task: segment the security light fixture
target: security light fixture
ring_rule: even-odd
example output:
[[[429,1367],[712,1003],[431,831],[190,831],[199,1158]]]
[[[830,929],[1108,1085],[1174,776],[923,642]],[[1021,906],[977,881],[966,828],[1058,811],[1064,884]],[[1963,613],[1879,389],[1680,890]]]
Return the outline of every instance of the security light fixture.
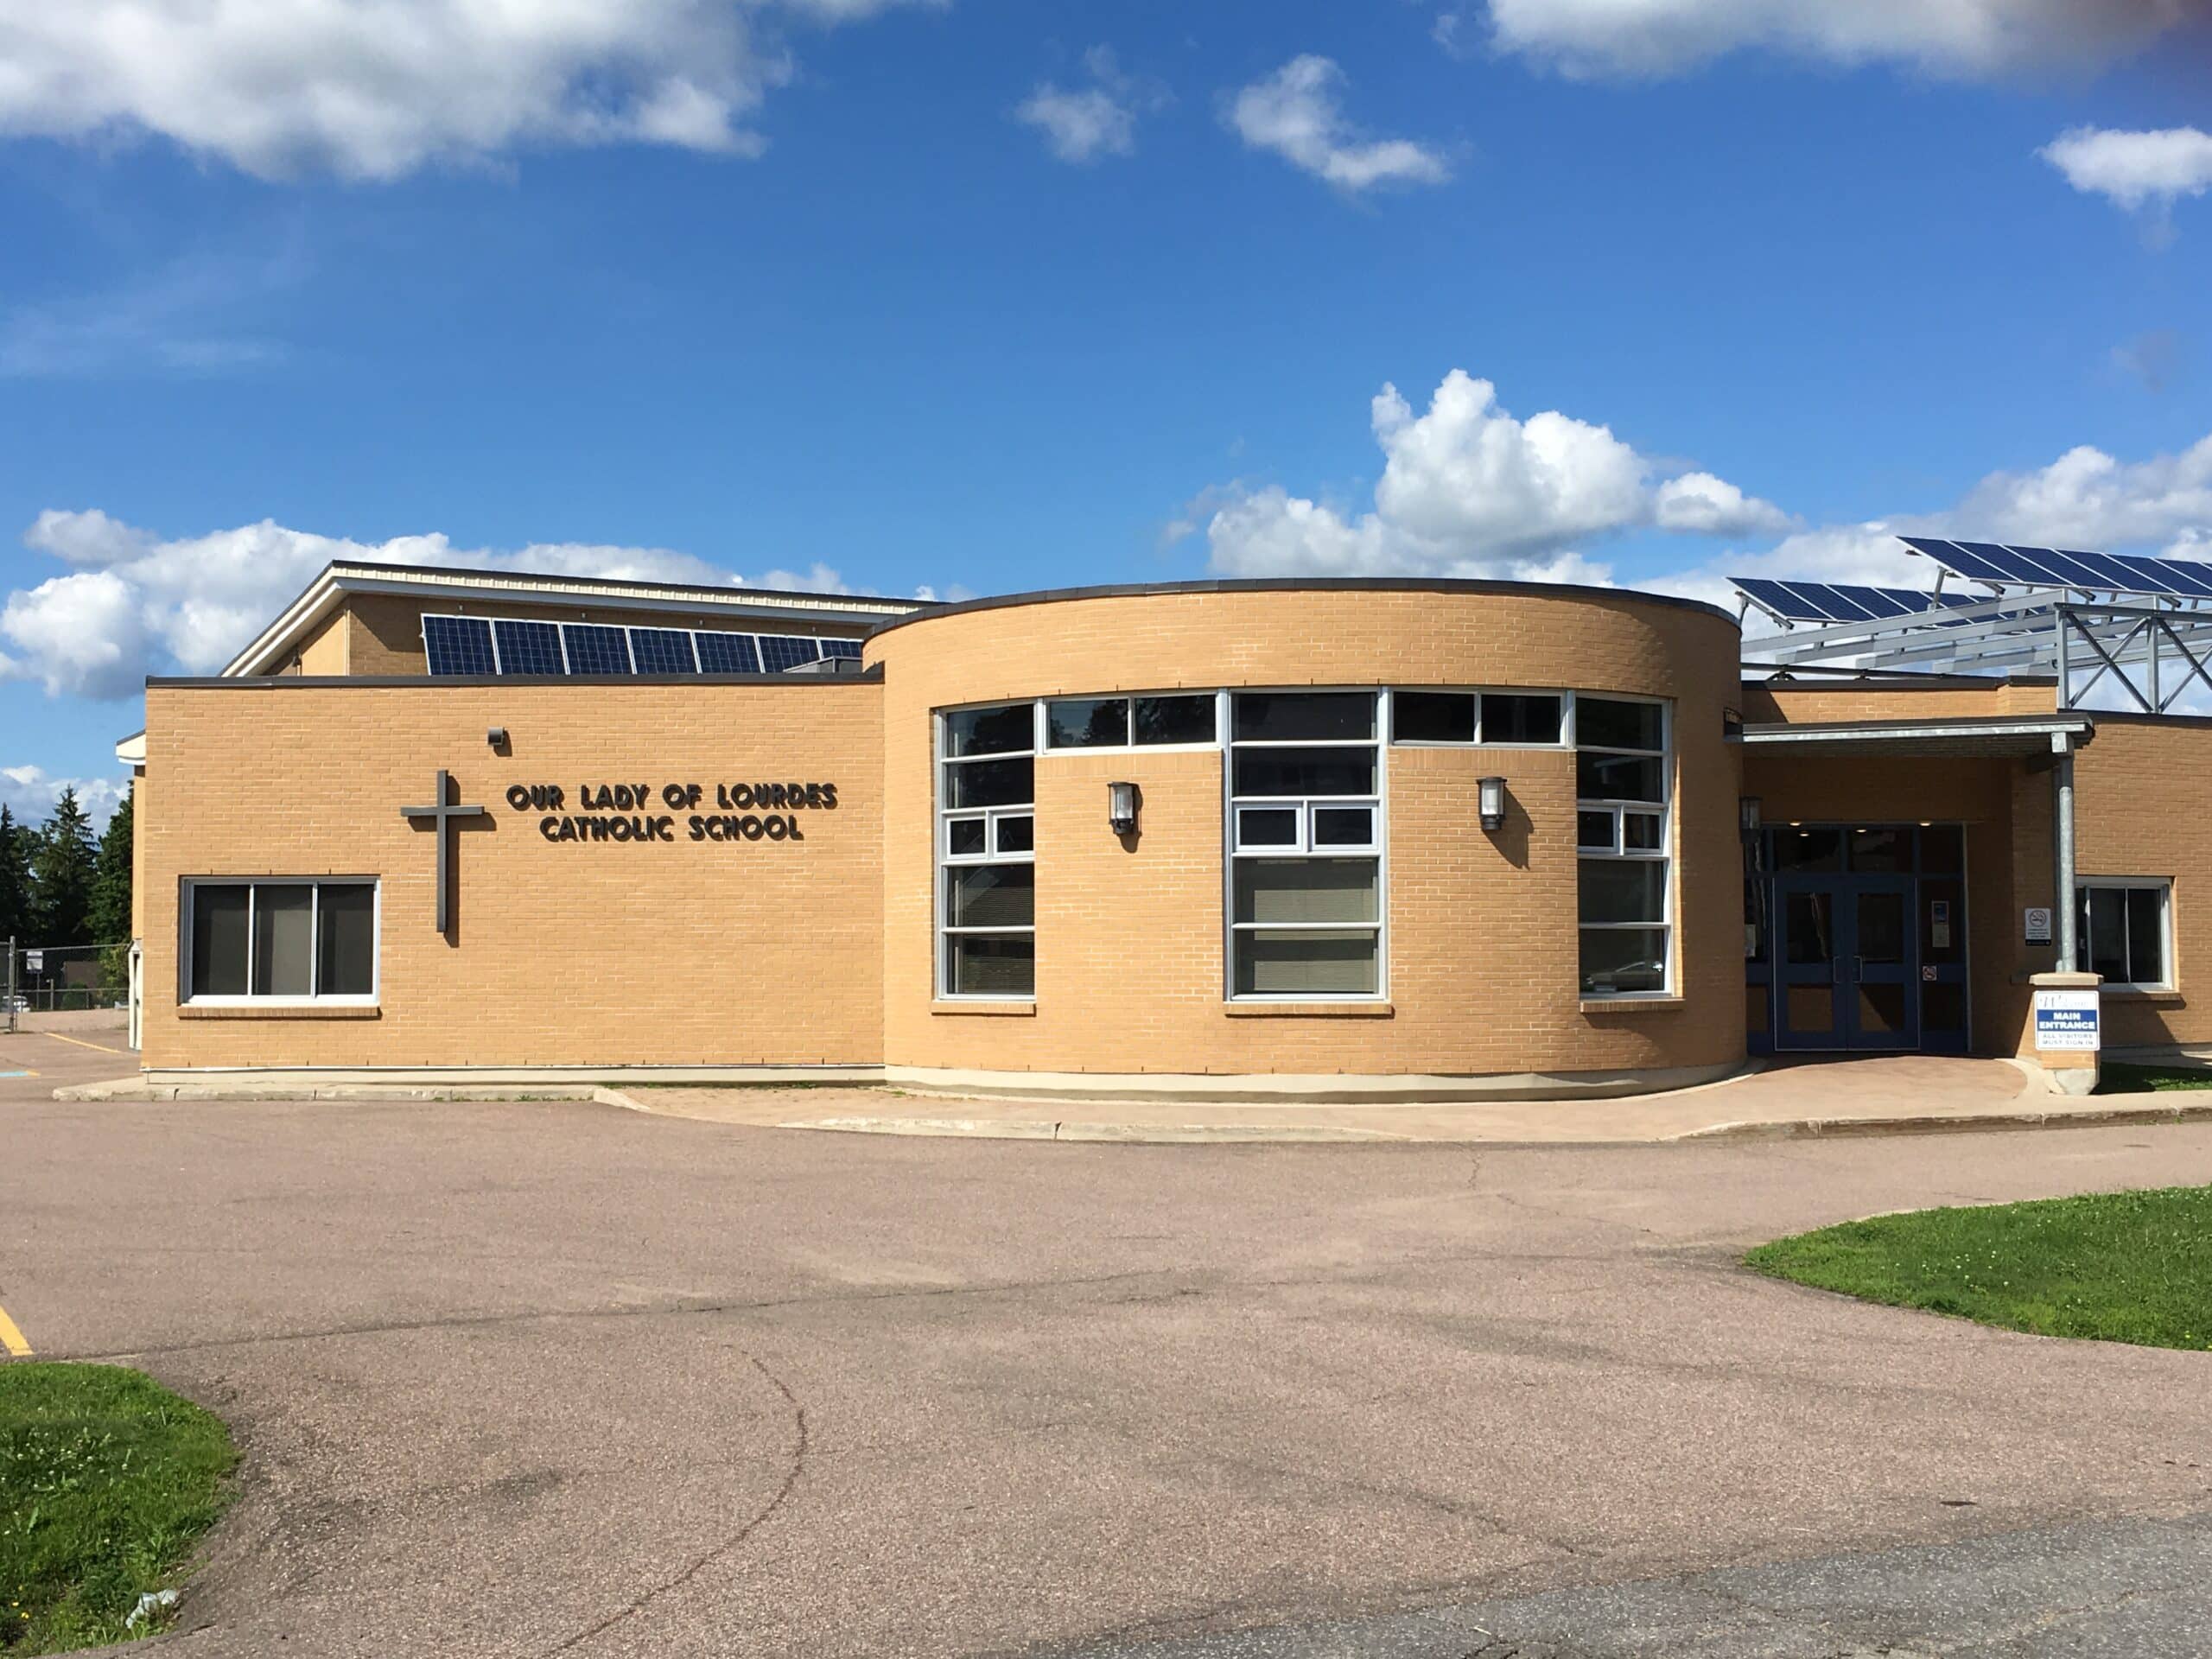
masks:
[[[1125,836],[1135,834],[1138,825],[1141,797],[1138,786],[1135,782],[1110,782],[1109,785],[1110,828],[1116,836]]]
[[[1496,832],[1503,827],[1506,807],[1506,781],[1503,777],[1489,776],[1478,779],[1478,806],[1481,828],[1487,832]]]
[[[1752,796],[1739,797],[1739,821],[1741,829],[1746,833],[1756,833],[1761,829],[1762,815],[1762,798]]]
[[[493,728],[488,729],[486,734],[487,745],[494,750],[502,750],[508,745],[509,736],[505,728]]]

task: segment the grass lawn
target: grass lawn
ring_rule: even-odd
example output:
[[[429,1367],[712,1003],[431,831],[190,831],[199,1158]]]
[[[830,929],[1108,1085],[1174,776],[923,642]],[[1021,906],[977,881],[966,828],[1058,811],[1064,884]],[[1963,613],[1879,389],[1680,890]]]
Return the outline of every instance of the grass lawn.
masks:
[[[109,1366],[16,1361],[0,1363],[0,1654],[46,1654],[132,1636],[125,1623],[141,1595],[173,1583],[194,1544],[223,1509],[236,1453],[222,1421],[137,1372]]]
[[[2101,1066],[2097,1094],[2212,1089],[2212,1066],[2158,1065],[2107,1062]]]
[[[1850,1223],[1772,1242],[1746,1254],[1746,1265],[1769,1274],[1887,1304],[1929,1310],[2026,1332],[2212,1351],[2212,1187],[2183,1187],[1981,1207],[1936,1209]]]

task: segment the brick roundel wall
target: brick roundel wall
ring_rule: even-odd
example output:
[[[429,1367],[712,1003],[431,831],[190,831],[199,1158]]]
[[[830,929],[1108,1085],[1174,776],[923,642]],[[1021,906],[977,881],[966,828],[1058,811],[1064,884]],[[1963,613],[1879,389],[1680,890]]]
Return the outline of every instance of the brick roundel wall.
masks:
[[[1604,590],[1449,582],[1420,587],[1223,585],[957,607],[892,626],[869,642],[868,661],[884,665],[885,1060],[893,1067],[1094,1072],[1480,1075],[1607,1071],[1729,1065],[1745,1052],[1737,750],[1724,739],[1724,712],[1738,696],[1738,630],[1713,608]],[[1676,999],[1596,1007],[1579,997],[1573,754],[1564,751],[1392,748],[1387,755],[1389,1003],[1380,1009],[1319,1014],[1224,1001],[1222,753],[1048,753],[1037,761],[1037,999],[1028,1010],[934,1001],[931,715],[942,707],[1051,696],[1302,685],[1563,688],[1675,700]],[[1142,833],[1128,850],[1106,824],[1106,782],[1125,778],[1142,788]],[[1493,772],[1507,778],[1514,810],[1495,837],[1478,826],[1476,779]]]

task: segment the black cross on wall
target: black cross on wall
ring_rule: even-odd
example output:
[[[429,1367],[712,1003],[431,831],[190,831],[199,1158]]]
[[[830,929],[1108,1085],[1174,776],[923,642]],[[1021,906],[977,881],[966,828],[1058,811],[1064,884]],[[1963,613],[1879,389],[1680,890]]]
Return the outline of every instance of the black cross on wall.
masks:
[[[403,806],[402,815],[412,823],[431,822],[436,840],[435,870],[435,928],[442,936],[448,931],[449,918],[449,874],[454,820],[488,815],[483,805],[449,804],[449,773],[442,767],[435,773],[435,804],[425,806]]]

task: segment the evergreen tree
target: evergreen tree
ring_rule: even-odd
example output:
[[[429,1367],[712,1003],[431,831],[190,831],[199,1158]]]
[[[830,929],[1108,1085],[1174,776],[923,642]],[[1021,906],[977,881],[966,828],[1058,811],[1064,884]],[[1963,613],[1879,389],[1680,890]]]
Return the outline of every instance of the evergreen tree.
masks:
[[[28,827],[15,820],[10,809],[0,804],[0,949],[7,938],[28,936],[29,923],[29,857],[32,833]]]
[[[65,789],[31,854],[30,943],[40,945],[62,946],[89,943],[96,853],[87,816],[77,801],[73,789]]]
[[[99,841],[93,880],[89,926],[92,941],[105,944],[124,944],[131,938],[134,792],[126,792]]]

